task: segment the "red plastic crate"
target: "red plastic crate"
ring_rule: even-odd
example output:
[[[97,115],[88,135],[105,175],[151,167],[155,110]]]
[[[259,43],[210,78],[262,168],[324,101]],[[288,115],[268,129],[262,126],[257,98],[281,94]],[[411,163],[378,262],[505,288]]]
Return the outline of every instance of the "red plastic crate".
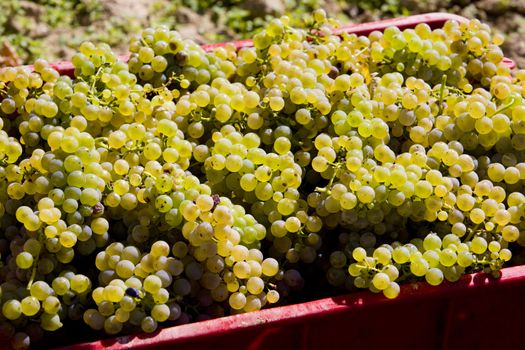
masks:
[[[126,349],[143,350],[148,349],[163,350],[174,349],[178,350],[215,349],[242,350],[338,349],[438,349],[447,350],[460,349],[493,350],[522,348],[523,314],[525,310],[525,265],[503,269],[501,279],[493,279],[482,273],[465,276],[457,283],[446,283],[435,288],[423,282],[402,285],[399,297],[393,300],[386,299],[383,295],[366,292],[356,293],[299,304],[280,307],[163,329],[152,335],[139,334],[63,347],[55,350],[119,350]]]
[[[467,275],[454,284],[446,282],[435,288],[423,282],[402,285],[400,297],[390,301],[381,294],[374,294],[367,291],[259,311],[162,329],[151,335],[143,334],[127,335],[105,340],[66,346],[54,350],[75,350],[170,349],[185,350],[208,349],[281,350],[300,349],[304,350],[345,348],[358,349],[440,349],[444,350],[461,349],[512,349],[523,348],[521,334],[525,326],[523,315],[525,311],[525,266],[517,266],[503,269],[501,279],[493,279],[482,273]],[[336,31],[366,35],[375,30],[381,31],[390,26],[396,26],[402,29],[415,27],[418,23],[427,23],[433,28],[440,27],[448,20],[467,21],[465,17],[444,13],[432,13],[367,23],[343,26]],[[59,62],[52,65],[62,74],[73,75],[74,68],[71,62]],[[243,40],[232,43],[238,48],[253,46],[251,40]],[[202,45],[209,52],[225,43]],[[511,69],[516,66],[512,60],[505,58],[505,62]],[[119,58],[128,60],[128,55]]]

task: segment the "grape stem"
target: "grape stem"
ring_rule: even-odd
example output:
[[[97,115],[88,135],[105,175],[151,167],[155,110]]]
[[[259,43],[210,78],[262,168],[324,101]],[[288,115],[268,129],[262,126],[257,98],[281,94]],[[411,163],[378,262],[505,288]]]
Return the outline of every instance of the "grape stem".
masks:
[[[156,177],[152,174],[146,171],[143,171],[143,174],[152,178],[156,181],[157,179],[157,177]]]
[[[92,82],[90,91],[93,95],[97,92],[96,89],[96,84],[99,80],[100,73],[102,72],[103,66],[99,67],[96,73],[92,78]],[[98,103],[98,98],[97,101]]]
[[[443,110],[443,103],[445,88],[446,86],[447,76],[445,73],[442,77],[441,88],[440,86],[439,104],[439,110],[438,115],[442,115],[441,114]]]
[[[510,102],[497,110],[492,114],[489,116],[491,117],[495,116],[494,115],[502,113],[508,109],[512,107],[513,107],[516,102],[516,98],[514,97],[515,96],[511,97],[511,102]]]
[[[140,40],[142,44],[147,47],[151,47],[150,46],[144,39],[145,38],[140,37],[142,38]]]
[[[476,231],[479,226],[479,224],[476,225],[476,226],[471,229],[468,235],[465,240],[465,242],[467,242],[471,241]]]
[[[308,236],[307,233],[306,234],[303,230],[304,226],[301,226],[300,230],[297,232],[297,236],[303,238]]]
[[[368,271],[372,271],[377,273],[382,272],[379,269],[365,265],[356,264],[356,266],[362,269],[367,269]]]
[[[340,161],[339,163],[331,164],[335,167],[334,172],[328,184],[324,187],[320,188],[321,187],[316,187],[315,191],[322,192],[328,192],[326,193],[330,194],[330,189],[333,183],[338,171],[341,167],[342,163]]]
[[[103,148],[108,149],[109,149],[109,145],[107,144],[108,140],[108,138],[106,137],[99,137],[95,139],[95,145],[96,145]]]
[[[34,260],[33,264],[30,278],[27,285],[27,290],[30,290],[36,276],[37,268],[38,263],[40,255],[40,251],[39,251]],[[41,246],[42,247],[43,247],[44,241],[44,236],[42,230],[43,229],[39,229],[38,235],[38,239]]]

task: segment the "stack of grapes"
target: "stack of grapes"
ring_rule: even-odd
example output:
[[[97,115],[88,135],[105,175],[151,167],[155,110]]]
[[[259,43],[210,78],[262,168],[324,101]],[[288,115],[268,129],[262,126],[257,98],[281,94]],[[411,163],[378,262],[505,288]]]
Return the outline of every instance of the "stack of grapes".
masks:
[[[43,338],[44,333],[79,325],[110,334],[156,331],[160,324],[172,325],[256,310],[274,304],[285,304],[313,296],[312,287],[327,294],[365,288],[393,299],[399,294],[399,281],[425,280],[432,285],[458,280],[465,273],[483,271],[495,275],[525,243],[525,71],[511,72],[503,62],[502,37],[475,19],[467,23],[448,22],[433,31],[426,23],[403,31],[394,27],[365,36],[332,33],[337,24],[320,10],[304,21],[306,29],[292,28],[287,17],[273,20],[264,31],[254,36],[253,47],[236,50],[232,44],[209,51],[165,28],[147,29],[130,44],[130,61],[120,62],[107,45],[83,43],[74,58],[74,79],[61,75],[41,59],[31,67],[0,69],[0,338],[9,342],[13,349],[24,349]]]

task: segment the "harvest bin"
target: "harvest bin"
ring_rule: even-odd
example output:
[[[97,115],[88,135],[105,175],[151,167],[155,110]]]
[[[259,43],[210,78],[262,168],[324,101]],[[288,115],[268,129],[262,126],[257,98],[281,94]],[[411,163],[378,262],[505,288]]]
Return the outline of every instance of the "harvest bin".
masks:
[[[54,350],[151,349],[159,350],[166,349],[250,349],[333,349],[340,348],[363,349],[503,349],[524,349],[522,334],[525,330],[525,265],[502,269],[499,280],[482,273],[467,275],[455,283],[444,282],[441,286],[433,287],[423,282],[402,285],[400,296],[393,300],[386,299],[383,295],[364,292],[350,294],[303,303],[162,329],[153,334],[137,334],[66,346]],[[414,27],[420,23],[426,23],[433,28],[440,27],[448,20],[467,21],[464,17],[443,13],[427,14],[340,27],[337,31],[365,35],[375,30],[383,30],[389,26],[396,26],[401,29]],[[62,74],[73,76],[74,68],[70,62],[59,62],[52,65]],[[252,45],[251,39],[232,43],[238,48]],[[208,51],[225,44],[220,43],[202,46]],[[513,60],[505,59],[507,66],[514,68]],[[121,60],[127,60],[128,56],[122,56]]]
[[[140,334],[68,346],[55,350],[121,350],[125,349],[142,350],[150,349],[157,350],[236,349],[255,350],[371,349],[466,350],[496,350],[523,349],[523,332],[525,328],[525,265],[503,269],[501,279],[494,279],[482,273],[467,275],[455,283],[447,283],[434,287],[423,282],[402,285],[400,295],[391,301],[380,294],[362,292],[232,316],[162,329],[152,335]]]

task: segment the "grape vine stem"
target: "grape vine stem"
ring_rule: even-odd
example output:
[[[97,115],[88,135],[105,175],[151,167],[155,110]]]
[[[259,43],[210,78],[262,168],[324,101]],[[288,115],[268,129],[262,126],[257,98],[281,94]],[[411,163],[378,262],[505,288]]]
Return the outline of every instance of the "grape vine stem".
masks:
[[[38,261],[39,263],[40,252],[41,251],[39,251],[34,260],[33,264],[30,278],[27,285],[27,290],[30,290],[36,276]],[[44,243],[44,235],[42,231],[42,229],[39,229],[38,235],[38,239],[41,246],[42,247]]]
[[[334,168],[334,172],[331,178],[330,179],[328,184],[324,187],[322,188],[318,187],[317,186],[315,190],[319,192],[328,192],[326,193],[330,194],[330,189],[334,181],[338,171],[341,167],[342,163],[338,162],[340,163],[333,164]]]
[[[438,115],[441,115],[443,111],[443,103],[445,88],[446,88],[447,76],[445,73],[442,78],[441,87],[440,86],[439,104],[439,110]]]

